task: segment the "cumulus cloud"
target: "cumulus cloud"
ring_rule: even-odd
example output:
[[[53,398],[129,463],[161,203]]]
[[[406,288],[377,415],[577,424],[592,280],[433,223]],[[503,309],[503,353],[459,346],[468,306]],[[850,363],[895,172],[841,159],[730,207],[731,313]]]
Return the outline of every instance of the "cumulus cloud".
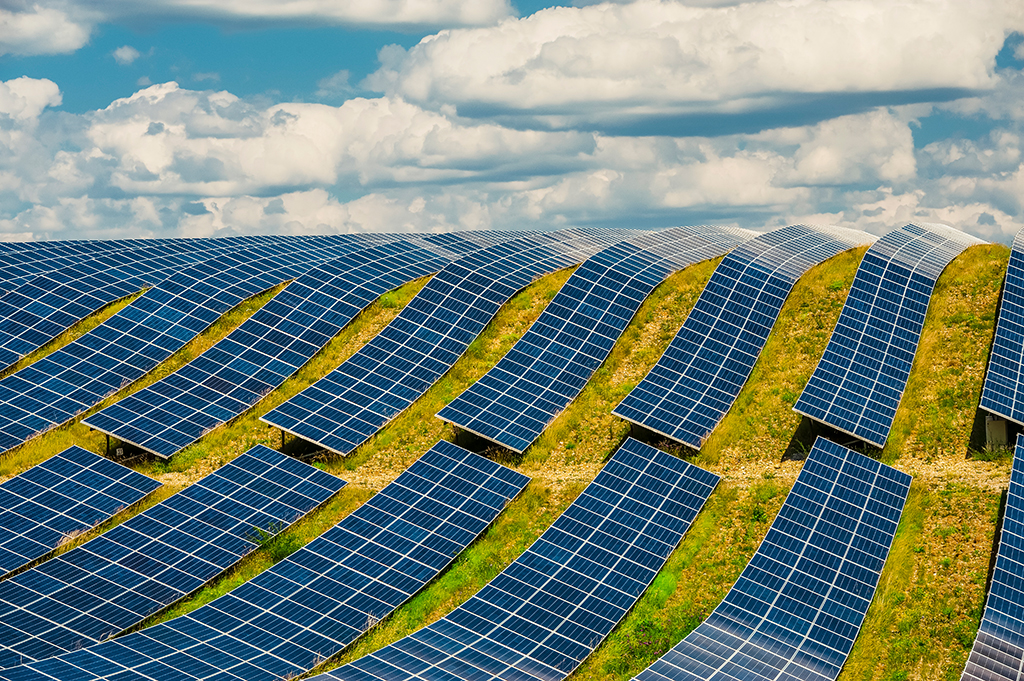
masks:
[[[175,83],[156,84],[86,115],[45,112],[61,100],[53,82],[25,78],[0,84],[0,145],[0,234],[41,236],[213,235],[240,232],[306,232],[542,227],[593,224],[643,227],[685,223],[722,222],[762,228],[798,221],[830,222],[881,233],[909,220],[942,220],[989,238],[1007,239],[1024,224],[1024,122],[1010,117],[983,139],[946,139],[916,150],[912,133],[918,118],[932,112],[932,106],[881,107],[808,125],[780,127],[753,134],[676,137],[615,136],[591,132],[522,130],[458,116],[452,110],[431,110],[395,96],[350,99],[337,106],[308,103],[259,104],[225,92],[188,90]]]
[[[59,6],[48,6],[39,2],[19,7],[0,7],[0,56],[7,54],[24,55],[62,54],[72,52],[82,47],[88,42],[96,13],[80,9],[70,12]]]
[[[111,53],[116,62],[121,65],[130,65],[141,56],[140,52],[132,46],[125,45],[116,49]]]
[[[587,125],[608,129],[632,120],[669,116],[732,115],[768,109],[814,106],[820,95],[842,93],[850,97],[829,104],[854,110],[871,108],[871,94],[919,91],[960,93],[994,87],[994,59],[1008,30],[1024,26],[1024,6],[1015,0],[912,0],[895,4],[887,0],[789,0],[703,7],[663,0],[641,0],[631,3],[545,9],[523,19],[508,19],[493,27],[445,31],[426,38],[408,51],[394,45],[380,52],[381,68],[365,81],[371,88],[430,107],[454,104],[461,115],[516,119],[516,125],[559,128]]]

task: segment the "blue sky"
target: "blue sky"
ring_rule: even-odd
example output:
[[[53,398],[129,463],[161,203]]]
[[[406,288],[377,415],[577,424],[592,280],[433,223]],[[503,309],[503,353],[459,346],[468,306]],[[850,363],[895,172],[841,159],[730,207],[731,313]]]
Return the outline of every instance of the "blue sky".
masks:
[[[909,221],[942,221],[985,238],[1008,242],[1024,224],[1024,10],[1015,0],[752,0],[646,0],[561,6],[503,0],[378,0],[371,2],[236,0],[43,0],[0,4],[0,238],[191,236],[236,233],[551,227],[597,224],[648,227],[711,221],[760,229],[799,221],[837,224],[880,233]]]

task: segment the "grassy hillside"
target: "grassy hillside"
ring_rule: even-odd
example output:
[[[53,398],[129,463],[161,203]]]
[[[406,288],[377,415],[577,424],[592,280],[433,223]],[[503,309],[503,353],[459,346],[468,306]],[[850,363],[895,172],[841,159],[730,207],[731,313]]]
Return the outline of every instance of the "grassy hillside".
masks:
[[[916,476],[910,498],[875,600],[841,680],[958,678],[980,617],[1000,498],[1008,477],[1009,458],[971,450],[971,437],[1008,249],[999,245],[969,248],[941,278],[930,309],[918,357],[887,448],[873,455]],[[724,596],[758,546],[797,475],[809,441],[792,406],[821,356],[864,251],[844,253],[811,270],[795,287],[748,382],[734,406],[699,454],[663,442],[658,445],[722,475],[722,482],[648,593],[571,679],[629,679],[698,625]],[[407,604],[322,668],[330,668],[373,651],[450,612],[517,557],[593,478],[630,429],[610,410],[653,366],[692,307],[716,262],[693,266],[664,282],[641,308],[613,352],[581,395],[522,457],[495,450],[488,454],[533,478],[526,490],[452,567]],[[187,612],[248,579],[326,530],[398,475],[438,439],[454,440],[453,430],[432,416],[494,364],[526,330],[571,272],[567,270],[538,280],[508,303],[456,366],[420,400],[347,459],[320,455],[317,464],[351,483],[331,502],[272,541],[193,597],[152,622]],[[166,482],[161,499],[258,442],[280,447],[280,435],[257,418],[335,367],[393,318],[424,282],[420,280],[384,297],[357,319],[308,366],[249,413],[216,430],[166,464],[141,459],[131,465]],[[73,443],[101,452],[104,438],[78,424],[54,430],[0,459],[0,477],[11,475]],[[148,379],[164,375],[231,331],[268,298],[270,294],[245,302]],[[300,446],[289,438],[286,451]]]

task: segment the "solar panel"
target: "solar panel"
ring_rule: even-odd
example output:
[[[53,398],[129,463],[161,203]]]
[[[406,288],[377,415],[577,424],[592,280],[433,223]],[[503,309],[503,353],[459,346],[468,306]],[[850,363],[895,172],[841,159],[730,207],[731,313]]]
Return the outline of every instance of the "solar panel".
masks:
[[[559,681],[569,675],[603,640],[638,599],[668,558],[717,484],[718,476],[629,438],[583,493],[526,552],[468,601],[443,618],[378,651],[313,679],[353,681],[424,679],[479,681],[490,679]]]
[[[242,300],[299,274],[325,260],[341,256],[359,247],[364,241],[342,237],[321,237],[304,241],[301,248],[292,243],[274,244],[223,255],[182,270],[153,288],[93,330],[29,366],[0,379],[0,452],[19,445],[37,434],[68,420],[139,378],[191,340]]]
[[[0,293],[6,293],[38,275],[47,272],[51,272],[85,262],[99,254],[117,252],[127,248],[135,248],[169,243],[173,240],[134,240],[125,240],[33,242],[25,248],[9,251],[4,254],[3,262],[0,266]]]
[[[321,350],[335,335],[363,309],[386,291],[440,269],[454,258],[452,253],[412,239],[361,250],[324,264],[299,277],[229,335],[186,366],[158,382],[83,420],[85,424],[166,459],[200,438],[206,431],[241,414],[278,386]]]
[[[795,225],[761,235],[734,249],[718,266],[683,325],[655,366],[612,412],[618,416],[698,450],[728,411],[748,378],[788,295],[797,281],[808,269],[848,249],[873,241],[872,237],[860,231]]]
[[[552,420],[575,399],[608,354],[646,297],[673,271],[722,254],[746,240],[751,234],[715,227],[679,227],[617,243],[590,257],[568,280],[530,329],[491,370],[436,415],[440,418],[520,453],[525,450]]]
[[[711,615],[682,641],[635,678],[639,681],[677,681],[742,679],[781,681],[835,681],[849,653],[872,599],[908,494],[911,477],[825,439],[818,438],[797,480],[763,542],[728,594]]]
[[[186,671],[189,679],[275,681],[305,672],[348,645],[375,622],[385,617],[437,575],[487,527],[528,482],[527,477],[442,440],[388,486],[322,536],[240,587],[184,616],[96,646],[0,674],[0,679],[74,678],[83,681],[114,678],[178,681]]]
[[[1015,237],[1006,273],[999,310],[999,316],[980,402],[981,408],[1015,422],[1024,425],[1024,390],[1021,385],[1022,371],[1024,364],[1024,229]]]
[[[910,224],[879,239],[867,252],[859,267],[845,305],[820,361],[794,407],[794,411],[879,447],[884,446],[910,373],[934,285],[946,265],[967,248],[984,242],[947,226],[935,224]]]
[[[308,465],[259,445],[182,491],[81,546],[0,583],[0,668],[7,668],[88,646],[134,625],[195,590],[257,548],[261,540],[277,533],[327,500],[344,486],[344,481]]]
[[[73,446],[0,484],[0,577],[45,555],[68,539],[115,515],[118,511],[139,501],[160,486],[159,482],[79,447]]]
[[[99,254],[86,261],[40,275],[0,297],[0,370],[8,368],[20,359],[53,339],[77,322],[115,300],[154,285],[185,266],[223,254],[253,247],[252,239],[214,239],[194,240],[180,239],[168,244]],[[263,237],[265,243],[274,243],[283,240],[278,237]]]
[[[990,588],[978,633],[961,679],[965,681],[1018,681],[1024,664],[1024,584],[1021,579],[1021,566],[1024,562],[1024,445],[1018,435],[995,566],[991,578]]]
[[[560,232],[542,233],[500,244],[465,256],[445,267],[422,289],[386,328],[333,372],[262,417],[265,422],[340,454],[348,454],[416,400],[453,365],[506,301],[535,278],[576,263],[622,237],[620,233],[607,230],[568,230]]]

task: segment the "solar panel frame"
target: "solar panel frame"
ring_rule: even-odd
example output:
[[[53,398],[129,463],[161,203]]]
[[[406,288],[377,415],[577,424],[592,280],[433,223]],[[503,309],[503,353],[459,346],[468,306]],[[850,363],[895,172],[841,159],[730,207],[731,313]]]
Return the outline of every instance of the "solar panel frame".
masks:
[[[77,446],[72,446],[0,484],[0,577],[42,558],[68,539],[114,516],[121,510],[141,500],[161,486],[158,481]]]
[[[520,453],[535,441],[546,426],[579,395],[588,380],[606,359],[613,346],[648,295],[673,271],[723,254],[753,235],[734,229],[700,226],[676,228],[643,235],[615,244],[590,257],[571,276],[526,333],[491,370],[437,413],[438,418]]]
[[[380,492],[324,534],[243,585],[188,614],[110,641],[48,661],[0,672],[0,678],[49,679],[56,669],[81,681],[115,678],[177,681],[185,668],[193,679],[272,681],[307,671],[357,638],[371,623],[385,617],[435,577],[481,534],[528,483],[528,477],[442,440]]]
[[[473,597],[443,618],[386,647],[315,678],[319,681],[434,679],[477,681],[501,679],[559,681],[569,675],[606,637],[651,583],[719,482],[718,476],[632,439],[627,439],[597,477],[559,518],[522,555]]]
[[[1000,530],[997,554],[980,626],[961,677],[962,681],[999,681],[1003,679],[1014,681],[1020,680],[1024,663],[1024,584],[1021,579],[1021,565],[1024,561],[1024,442],[1019,435],[1016,443],[1003,520]]]
[[[884,447],[911,370],[934,286],[945,267],[970,246],[985,242],[942,224],[909,224],[882,237],[865,254],[825,351],[793,408],[796,412],[878,447]]]
[[[872,599],[902,513],[912,477],[819,436],[796,481],[762,543],[725,598],[702,624],[634,679],[638,681],[677,681],[742,679],[772,681],[834,681],[849,654]]]
[[[321,265],[300,276],[230,334],[187,365],[167,377],[83,420],[86,425],[166,459],[197,440],[209,430],[240,415],[285,381],[314,356],[352,319],[382,294],[412,280],[436,271],[456,257],[454,252],[425,240],[409,239],[360,250]],[[477,248],[477,244],[457,244],[449,238],[446,242],[464,252]]]
[[[698,450],[728,412],[754,367],[789,293],[800,277],[812,267],[844,251],[872,241],[874,237],[862,232],[832,227],[794,225],[758,236],[737,247],[719,264],[692,310],[658,362],[633,390],[613,409],[613,413],[629,421]]]
[[[176,494],[76,548],[0,583],[0,668],[10,668],[88,646],[135,625],[191,593],[259,547],[261,543],[327,501],[345,485],[345,481],[259,444]]]
[[[261,417],[264,422],[332,451],[347,455],[403,411],[448,371],[507,300],[536,277],[577,263],[622,236],[614,230],[565,230],[560,232],[540,233],[502,243],[458,259],[441,270],[379,334],[327,376]]]

